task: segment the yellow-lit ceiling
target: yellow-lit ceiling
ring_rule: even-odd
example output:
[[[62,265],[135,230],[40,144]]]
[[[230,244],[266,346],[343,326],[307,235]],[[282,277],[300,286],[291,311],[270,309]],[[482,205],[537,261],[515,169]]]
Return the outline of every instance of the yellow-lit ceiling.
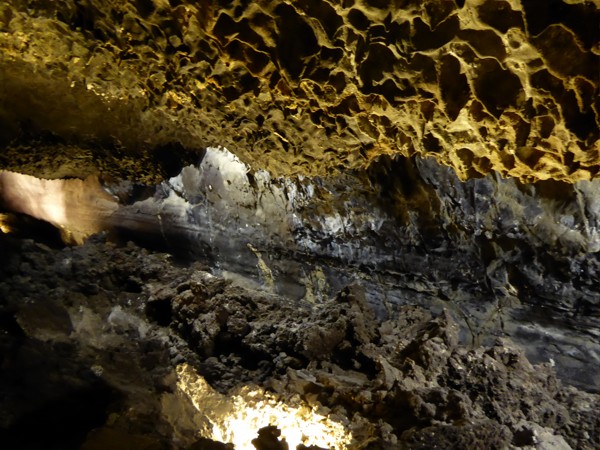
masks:
[[[598,93],[600,66],[600,6],[597,0],[540,1],[524,0],[307,0],[215,1],[145,0],[27,1],[9,0],[0,5],[0,119],[1,167],[47,177],[87,175],[96,171],[148,181],[164,178],[165,151],[183,164],[194,159],[196,150],[222,144],[254,168],[266,168],[276,175],[321,175],[366,167],[381,155],[429,155],[450,166],[464,179],[495,171],[527,182],[550,178],[572,182],[595,177],[600,167],[600,102]]]

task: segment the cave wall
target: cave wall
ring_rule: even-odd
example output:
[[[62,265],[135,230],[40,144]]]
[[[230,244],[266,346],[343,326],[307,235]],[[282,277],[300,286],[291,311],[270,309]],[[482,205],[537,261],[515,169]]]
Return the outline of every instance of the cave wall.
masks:
[[[380,155],[431,156],[454,169],[462,179],[495,172],[527,181],[551,179],[571,181],[594,178],[598,170],[600,108],[598,92],[600,14],[597,1],[582,0],[538,2],[530,0],[326,1],[231,1],[197,2],[156,0],[116,1],[9,1],[0,6],[0,99],[1,141],[10,144],[0,155],[1,167],[33,172],[41,169],[18,155],[35,150],[38,161],[55,154],[67,167],[74,154],[81,155],[80,168],[155,181],[169,173],[168,166],[193,160],[193,150],[222,144],[255,168],[266,168],[276,175],[330,173],[367,166]],[[44,134],[49,132],[55,140],[41,139]]]
[[[363,172],[330,179],[274,177],[264,170],[254,171],[224,148],[208,148],[201,164],[184,168],[180,174],[157,186],[155,194],[146,198],[123,198],[120,208],[109,218],[112,228],[122,237],[195,261],[208,261],[217,273],[235,283],[317,305],[349,284],[357,283],[365,288],[368,304],[381,320],[386,318],[392,305],[419,305],[437,313],[450,309],[462,331],[462,341],[471,345],[491,344],[499,336],[508,336],[525,349],[528,357],[537,363],[552,360],[560,377],[569,383],[593,391],[599,390],[600,348],[596,338],[600,329],[600,296],[596,288],[600,264],[598,253],[600,246],[598,195],[599,180],[574,183],[542,182],[532,185],[491,175],[462,183],[452,169],[439,164],[434,158],[382,160],[372,166],[367,177]],[[122,185],[106,187],[117,195]]]
[[[183,251],[219,264],[294,297],[326,298],[358,274],[373,270],[397,283],[399,273],[406,273],[401,286],[452,299],[473,296],[472,304],[485,305],[476,322],[481,323],[498,302],[527,297],[518,322],[541,323],[538,304],[559,328],[595,335],[598,301],[594,286],[599,246],[596,172],[599,155],[599,10],[596,2],[580,0],[543,2],[509,0],[467,1],[260,1],[187,2],[183,1],[8,1],[0,6],[0,144],[0,167],[45,178],[83,178],[99,174],[114,196],[94,231],[111,227],[169,251]],[[592,375],[576,380],[594,353],[578,342],[563,366],[565,377],[596,388]],[[136,185],[161,183],[152,198],[135,203],[128,198]],[[61,205],[73,218],[69,228],[81,220],[77,214],[85,202],[64,200]],[[329,260],[330,273],[298,261],[313,258]],[[207,146],[227,145],[226,164]],[[562,350],[546,355],[542,338],[536,352],[556,359]],[[91,226],[85,226],[75,240],[81,240]],[[257,260],[264,265],[256,277]],[[104,217],[119,208],[111,221]]]

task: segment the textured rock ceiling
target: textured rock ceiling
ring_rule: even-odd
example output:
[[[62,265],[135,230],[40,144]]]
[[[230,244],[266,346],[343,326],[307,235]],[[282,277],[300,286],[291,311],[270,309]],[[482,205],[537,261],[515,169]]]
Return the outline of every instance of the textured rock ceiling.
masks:
[[[0,167],[51,177],[86,174],[100,169],[121,176],[134,176],[140,180],[156,180],[196,157],[193,150],[223,144],[255,168],[269,168],[275,175],[301,174],[320,175],[350,168],[364,168],[381,154],[429,155],[454,168],[462,179],[494,172],[528,181],[552,178],[569,181],[594,178],[600,168],[599,34],[600,12],[598,0],[486,0],[385,1],[379,0],[285,0],[192,2],[176,0],[80,1],[9,0],[0,6],[0,143],[7,147],[0,156]],[[37,165],[22,155],[34,152]]]

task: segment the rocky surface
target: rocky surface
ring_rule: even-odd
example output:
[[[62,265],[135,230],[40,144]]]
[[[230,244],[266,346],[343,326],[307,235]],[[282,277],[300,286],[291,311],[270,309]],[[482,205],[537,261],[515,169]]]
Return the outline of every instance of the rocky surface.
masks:
[[[133,1],[32,1],[6,0],[0,8],[0,89],[3,151],[0,156],[1,167],[40,175],[40,161],[72,173],[75,154],[80,171],[99,169],[118,178],[125,176],[148,182],[163,178],[174,164],[193,161],[195,150],[222,144],[254,167],[268,169],[276,175],[321,174],[366,167],[381,154],[434,156],[464,179],[494,172],[528,181],[551,179],[573,181],[595,177],[599,166],[599,7],[596,0],[538,1],[524,0],[441,0],[384,2],[376,0],[289,1],[283,0],[198,2],[155,0]],[[22,153],[36,153],[36,161],[23,161]],[[84,148],[74,152],[74,143]]]
[[[49,180],[12,172],[0,171],[0,207],[4,210],[28,215],[33,218],[45,221],[61,231],[64,242],[81,244],[86,238],[107,228],[107,220],[118,208],[117,201],[105,191],[99,181],[97,176],[90,176],[84,180],[76,179],[67,179]]]
[[[244,286],[252,285],[291,298],[317,302],[334,294],[345,285],[358,280],[365,286],[367,298],[379,317],[386,317],[390,305],[418,304],[437,312],[448,306],[458,315],[464,341],[479,343],[507,334],[525,348],[529,357],[536,362],[554,362],[562,379],[585,389],[599,391],[600,353],[600,296],[597,291],[600,210],[597,206],[598,181],[570,183],[548,182],[527,185],[495,175],[463,182],[450,170],[432,160],[382,159],[368,174],[358,173],[332,178],[274,178],[266,171],[254,171],[224,149],[208,149],[199,167],[186,167],[181,174],[160,185],[153,196],[137,201],[125,195],[132,188],[121,185],[112,188],[126,203],[110,218],[119,235],[187,258],[208,260],[224,276]]]
[[[14,210],[31,214],[58,226],[64,235],[81,239],[100,229],[110,230],[120,241],[131,239],[150,248],[169,252],[188,261],[206,260],[216,272],[238,285],[260,289],[292,299],[317,303],[357,280],[365,287],[367,300],[380,319],[388,316],[391,305],[421,305],[436,313],[450,307],[457,316],[462,342],[491,343],[497,336],[509,336],[522,347],[533,362],[551,362],[564,382],[592,391],[599,391],[600,351],[600,297],[596,289],[600,240],[598,232],[597,181],[573,183],[545,182],[529,185],[492,175],[462,183],[452,171],[432,160],[382,159],[368,171],[327,178],[273,178],[267,171],[254,171],[226,150],[208,148],[199,166],[187,166],[179,175],[153,189],[125,182],[105,184],[109,196],[93,178],[82,184],[79,180],[49,181],[3,172],[5,202]],[[393,172],[403,181],[396,181],[389,173]]]
[[[2,439],[11,448],[180,448],[230,448],[215,442],[214,431],[227,424],[227,414],[218,423],[219,409],[194,407],[197,395],[238,398],[236,405],[260,410],[270,404],[256,393],[284,405],[311,408],[343,426],[343,439],[331,444],[328,435],[304,448],[450,448],[595,448],[600,444],[599,397],[561,384],[549,364],[534,365],[506,338],[487,346],[467,346],[459,344],[458,327],[449,310],[435,316],[420,306],[395,306],[386,320],[377,320],[361,286],[355,283],[317,304],[293,301],[266,292],[242,288],[209,273],[199,264],[183,267],[164,254],[149,253],[133,245],[118,248],[97,238],[80,247],[51,248],[44,244],[1,236],[3,260],[0,286],[2,365]],[[282,437],[272,421],[245,431],[259,448],[283,448]]]

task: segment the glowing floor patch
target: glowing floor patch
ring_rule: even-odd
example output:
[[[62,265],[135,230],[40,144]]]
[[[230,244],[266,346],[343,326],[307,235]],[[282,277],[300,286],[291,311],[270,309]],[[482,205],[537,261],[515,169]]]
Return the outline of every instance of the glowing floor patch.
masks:
[[[282,402],[258,387],[244,387],[230,396],[226,396],[217,392],[186,363],[177,367],[177,387],[192,400],[194,407],[209,421],[208,438],[225,443],[234,443],[236,450],[256,450],[250,441],[257,437],[258,429],[274,424],[282,431],[281,436],[286,439],[290,449],[295,449],[298,444],[311,445],[338,450],[347,449],[352,439],[351,433],[342,425],[319,413],[296,397],[287,403]]]

